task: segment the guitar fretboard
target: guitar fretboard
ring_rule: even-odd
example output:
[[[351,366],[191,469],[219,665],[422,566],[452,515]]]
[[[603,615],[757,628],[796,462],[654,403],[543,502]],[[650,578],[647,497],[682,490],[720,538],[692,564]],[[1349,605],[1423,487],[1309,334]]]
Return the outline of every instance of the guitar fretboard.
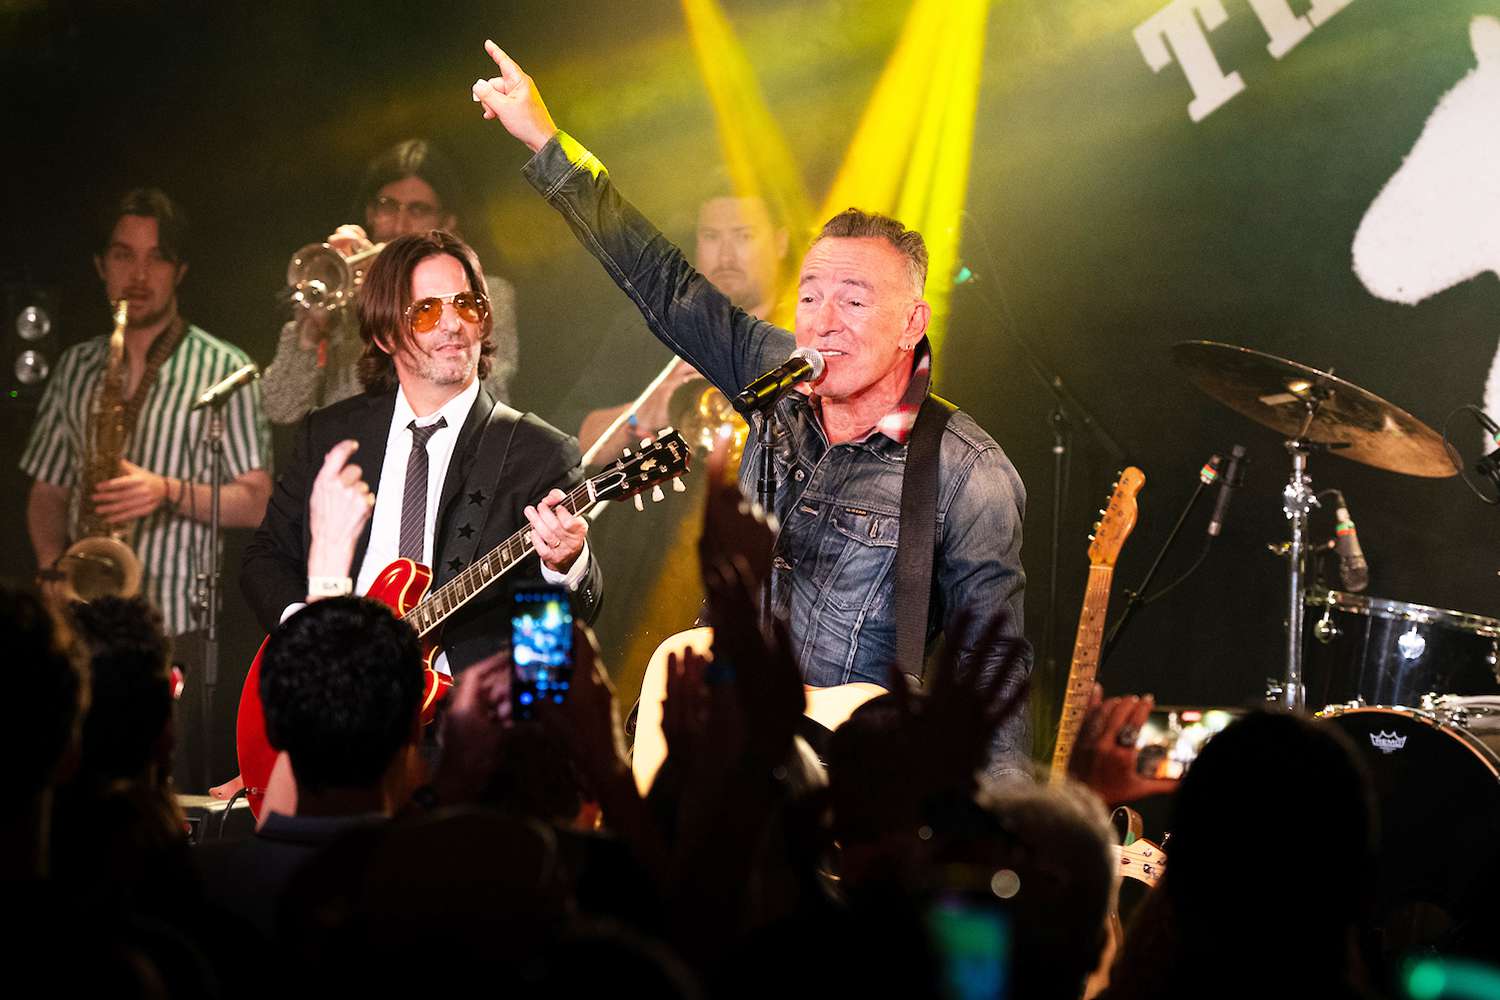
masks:
[[[474,562],[446,584],[431,593],[402,617],[421,637],[434,630],[456,611],[532,553],[531,530],[529,524]],[[568,495],[560,505],[575,515],[593,502],[592,480],[587,480]]]
[[[1053,758],[1050,770],[1053,781],[1066,775],[1074,744],[1086,712],[1097,672],[1113,572],[1113,565],[1091,565],[1065,692]]]

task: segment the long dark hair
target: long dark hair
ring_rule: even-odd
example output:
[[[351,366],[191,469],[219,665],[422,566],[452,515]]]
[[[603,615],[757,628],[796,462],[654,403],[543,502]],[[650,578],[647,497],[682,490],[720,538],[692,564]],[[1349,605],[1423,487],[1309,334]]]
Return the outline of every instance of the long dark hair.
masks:
[[[412,336],[405,314],[411,303],[411,275],[421,260],[444,254],[458,260],[463,267],[471,289],[483,297],[488,295],[481,265],[473,249],[453,234],[443,230],[431,230],[425,233],[402,236],[389,242],[375,260],[361,287],[358,303],[359,332],[364,346],[358,365],[358,376],[366,391],[375,394],[394,391],[399,383],[392,355],[410,346]],[[482,381],[488,377],[495,348],[492,338],[493,313],[486,308],[481,325],[481,350],[478,366],[478,378]]]

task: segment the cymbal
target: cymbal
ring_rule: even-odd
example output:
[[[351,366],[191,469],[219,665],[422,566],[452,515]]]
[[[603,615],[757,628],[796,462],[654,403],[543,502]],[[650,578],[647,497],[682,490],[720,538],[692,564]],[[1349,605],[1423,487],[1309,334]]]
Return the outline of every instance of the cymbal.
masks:
[[[1184,341],[1172,346],[1173,360],[1199,389],[1235,411],[1291,439],[1302,432],[1310,400],[1320,400],[1310,426],[1302,436],[1302,440],[1337,446],[1332,453],[1381,469],[1414,476],[1437,478],[1455,476],[1458,470],[1439,434],[1409,413],[1366,390],[1326,372],[1262,352],[1211,341]]]

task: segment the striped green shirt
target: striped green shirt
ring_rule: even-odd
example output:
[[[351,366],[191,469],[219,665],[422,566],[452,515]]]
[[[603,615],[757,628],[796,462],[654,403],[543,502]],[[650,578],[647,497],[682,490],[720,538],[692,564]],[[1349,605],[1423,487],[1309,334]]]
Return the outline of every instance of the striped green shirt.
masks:
[[[162,366],[142,408],[125,453],[126,459],[156,474],[205,483],[211,479],[209,448],[203,438],[208,411],[187,412],[197,396],[250,359],[244,352],[191,324],[180,344]],[[19,468],[32,478],[70,489],[68,520],[70,539],[76,536],[80,505],[79,489],[91,435],[90,420],[95,392],[107,364],[108,336],[100,336],[65,350],[45,391]],[[136,524],[127,539],[143,561],[145,597],[161,609],[169,633],[175,635],[203,626],[193,608],[197,574],[208,571],[209,526],[164,506]],[[258,384],[236,393],[225,408],[224,459],[226,482],[255,469],[270,469],[270,434],[262,409]]]

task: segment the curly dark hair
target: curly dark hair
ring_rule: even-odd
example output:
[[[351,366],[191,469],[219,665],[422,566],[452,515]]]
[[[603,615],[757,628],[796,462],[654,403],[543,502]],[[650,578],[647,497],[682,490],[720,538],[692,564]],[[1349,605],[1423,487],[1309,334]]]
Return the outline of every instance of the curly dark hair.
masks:
[[[138,776],[146,769],[161,746],[161,736],[169,720],[173,704],[169,641],[166,637],[161,613],[142,598],[103,597],[86,604],[74,604],[69,613],[71,626],[90,657],[91,706],[83,728],[83,774],[103,780]]]
[[[270,744],[288,753],[299,789],[316,792],[334,788],[370,787],[379,781],[411,733],[425,685],[417,633],[382,604],[356,596],[320,600],[295,613],[270,636],[262,656],[259,686]]]

